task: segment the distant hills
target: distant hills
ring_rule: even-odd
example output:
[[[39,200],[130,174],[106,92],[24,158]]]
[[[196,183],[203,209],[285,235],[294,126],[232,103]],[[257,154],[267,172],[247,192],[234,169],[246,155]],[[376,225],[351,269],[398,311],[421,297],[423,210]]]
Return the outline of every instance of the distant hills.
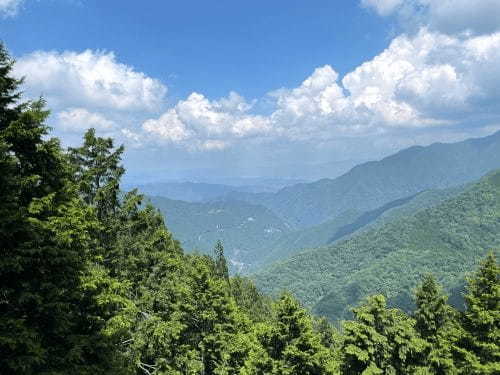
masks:
[[[368,162],[357,166],[338,178],[332,179],[324,179],[311,183],[303,183],[286,187],[275,193],[265,193],[255,194],[240,192],[229,193],[225,199],[244,201],[265,206],[295,227],[304,228],[322,223],[349,211],[363,212],[375,209],[393,201],[410,196],[429,189],[440,189],[460,185],[477,179],[488,172],[500,166],[500,131],[488,137],[467,140],[462,142],[448,144],[438,143],[423,147],[419,146],[411,147],[378,161]]]
[[[460,295],[465,275],[488,250],[500,250],[500,170],[491,173],[458,195],[439,204],[365,232],[339,243],[301,253],[285,261],[274,264],[254,275],[257,285],[267,292],[274,293],[283,289],[290,290],[317,313],[337,320],[349,316],[349,308],[357,304],[365,296],[377,293],[385,293],[391,304],[408,310],[412,305],[411,298],[412,290],[422,275],[428,272],[435,273],[440,281],[452,295],[451,301],[461,307]]]
[[[243,178],[239,179],[233,178],[228,178],[224,180],[231,184],[199,182],[184,181],[166,182],[151,182],[144,184],[130,184],[125,185],[126,190],[137,188],[144,194],[163,197],[175,200],[181,200],[189,202],[203,202],[216,200],[232,192],[249,193],[275,192],[286,186],[295,184],[302,181],[298,180],[286,179],[254,178]]]

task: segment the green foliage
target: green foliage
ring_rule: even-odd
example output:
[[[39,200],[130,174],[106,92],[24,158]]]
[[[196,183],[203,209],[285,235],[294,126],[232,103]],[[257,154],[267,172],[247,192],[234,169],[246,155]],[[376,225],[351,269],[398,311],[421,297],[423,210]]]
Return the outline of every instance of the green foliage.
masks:
[[[93,244],[89,233],[96,224],[91,209],[82,204],[72,183],[71,169],[57,139],[46,139],[48,129],[44,122],[49,113],[44,108],[43,100],[25,103],[18,103],[19,95],[16,91],[20,81],[9,76],[13,63],[0,45],[0,190],[2,194],[0,225],[0,240],[2,251],[0,263],[0,337],[1,367],[3,373],[44,374],[60,374],[70,372],[76,374],[97,373],[96,368],[105,369],[114,359],[103,357],[107,354],[102,348],[106,340],[100,334],[98,326],[89,312],[95,308],[95,302],[83,294],[83,279],[88,271],[88,255]]]
[[[262,322],[270,320],[272,312],[272,299],[259,291],[251,279],[239,276],[235,276],[230,279],[231,294],[239,308],[254,322]]]
[[[224,255],[224,248],[221,241],[219,240],[218,240],[215,246],[214,251],[215,273],[217,276],[227,281],[229,281],[229,273],[226,259]]]
[[[493,253],[490,253],[487,257],[481,264],[478,270],[473,276],[468,279],[467,293],[465,299],[467,306],[463,319],[463,324],[466,334],[464,341],[464,346],[470,353],[466,360],[467,371],[471,374],[496,374],[500,372],[500,267]]]
[[[435,341],[439,330],[446,324],[450,312],[446,303],[447,297],[442,292],[434,276],[430,275],[426,275],[416,292],[416,306],[417,308],[414,315],[416,322],[416,328],[421,336],[426,340]]]
[[[250,373],[259,374],[335,374],[337,365],[326,348],[321,343],[320,337],[313,329],[312,319],[304,308],[290,294],[284,294],[274,306],[274,318],[271,324],[257,326],[257,338],[263,348],[250,361],[252,369]]]
[[[342,372],[346,374],[410,374],[423,373],[423,352],[425,348],[425,342],[417,336],[412,319],[395,309],[387,309],[385,298],[380,295],[370,297],[362,307],[354,309],[355,321],[344,323],[345,337],[342,350],[344,357]]]

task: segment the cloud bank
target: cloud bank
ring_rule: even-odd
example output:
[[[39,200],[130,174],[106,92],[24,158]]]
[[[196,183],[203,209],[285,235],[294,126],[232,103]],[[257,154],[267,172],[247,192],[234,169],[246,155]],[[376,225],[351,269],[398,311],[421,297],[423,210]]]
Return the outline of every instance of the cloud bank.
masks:
[[[402,35],[395,38],[385,50],[373,59],[361,65],[341,79],[333,67],[327,65],[318,68],[296,88],[278,90],[269,94],[275,105],[274,112],[265,116],[250,113],[252,106],[236,93],[231,93],[228,98],[211,101],[199,93],[193,93],[186,99],[179,102],[159,117],[145,121],[142,126],[144,133],[153,135],[155,139],[192,148],[220,149],[236,144],[242,140],[257,139],[268,141],[278,138],[292,141],[326,141],[341,137],[350,137],[389,134],[397,129],[428,128],[460,124],[466,119],[472,121],[486,113],[500,119],[500,109],[496,104],[500,99],[500,33],[463,38],[440,33],[424,28],[414,36]]]
[[[329,150],[334,146],[349,159],[358,149],[372,147],[389,151],[415,143],[430,143],[436,140],[453,141],[476,135],[484,135],[500,128],[500,24],[500,7],[496,6],[497,0],[470,2],[459,0],[362,0],[361,4],[382,16],[411,17],[419,22],[418,31],[405,33],[393,38],[386,49],[341,77],[333,65],[319,66],[296,87],[281,88],[272,91],[262,98],[249,100],[234,91],[222,98],[208,98],[198,90],[173,103],[167,97],[167,88],[162,82],[119,61],[112,52],[86,50],[81,52],[38,51],[18,58],[14,73],[26,77],[26,94],[31,97],[44,96],[53,110],[52,125],[63,135],[74,136],[91,127],[139,149],[169,150],[170,155],[186,153],[204,155],[228,152],[243,157],[242,149],[273,154],[279,149],[297,150],[284,152],[285,158],[292,154],[300,155],[305,150]],[[262,111],[260,104],[265,102],[267,111]]]

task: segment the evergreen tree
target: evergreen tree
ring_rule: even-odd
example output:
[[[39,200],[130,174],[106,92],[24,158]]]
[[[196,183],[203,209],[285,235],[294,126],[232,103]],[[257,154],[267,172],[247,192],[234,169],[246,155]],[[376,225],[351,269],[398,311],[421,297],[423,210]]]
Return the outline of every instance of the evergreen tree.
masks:
[[[409,374],[426,373],[422,365],[425,346],[424,340],[419,339],[414,329],[414,321],[396,309],[387,309],[385,297],[377,295],[367,299],[365,304],[358,308],[354,309],[355,321],[344,322],[344,340],[342,350],[344,357],[342,368],[342,374]]]
[[[239,308],[254,322],[262,322],[271,320],[272,310],[272,299],[259,291],[252,280],[248,278],[239,276],[236,276],[231,278],[230,286],[231,294]]]
[[[88,233],[95,224],[91,210],[87,209],[79,199],[72,183],[70,166],[56,139],[46,139],[48,129],[44,122],[48,115],[43,100],[19,104],[18,86],[21,82],[10,76],[13,63],[4,48],[0,45],[0,188],[2,199],[0,222],[0,246],[2,250],[0,265],[0,366],[4,374],[16,373],[31,374],[100,373],[108,366],[101,355],[106,344],[94,319],[86,314],[86,310],[95,304],[82,294],[82,277],[86,273],[89,260],[88,256],[92,243]],[[109,358],[107,364],[114,362]]]
[[[229,281],[229,273],[226,259],[224,255],[224,248],[222,243],[219,239],[215,246],[213,251],[214,255],[215,267],[215,272],[217,276],[226,280],[227,281]]]
[[[289,294],[283,294],[274,307],[274,320],[269,323],[259,325],[257,331],[258,339],[264,350],[255,352],[251,362],[253,374],[279,374],[302,375],[331,374],[335,373],[337,365],[329,355],[328,351],[321,343],[319,335],[314,332],[311,318],[306,310]]]
[[[415,293],[416,310],[414,316],[416,322],[415,327],[420,336],[427,342],[427,346],[425,350],[425,363],[428,367],[430,372],[436,374],[457,374],[458,370],[455,365],[453,357],[455,350],[455,339],[460,328],[455,324],[458,314],[452,307],[447,304],[447,296],[443,294],[440,286],[432,275],[426,275],[417,289]]]
[[[465,372],[471,374],[496,374],[500,373],[500,268],[493,253],[490,253],[487,257],[481,264],[478,270],[473,276],[468,279],[468,285],[465,299],[467,307],[463,319],[463,326],[466,332],[465,338],[463,341],[463,348],[467,350],[470,354],[466,357]]]
[[[439,330],[445,325],[449,313],[446,302],[447,298],[442,292],[440,287],[432,275],[426,275],[421,284],[416,291],[416,303],[417,309],[414,316],[416,321],[415,327],[422,337],[427,340],[433,342],[435,341]]]

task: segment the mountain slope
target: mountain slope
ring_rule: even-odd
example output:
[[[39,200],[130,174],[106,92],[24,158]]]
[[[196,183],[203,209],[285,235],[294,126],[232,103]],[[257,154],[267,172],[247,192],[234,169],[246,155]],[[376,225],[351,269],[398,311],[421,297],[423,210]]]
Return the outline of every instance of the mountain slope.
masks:
[[[175,234],[186,250],[195,250],[210,254],[217,240],[222,240],[227,256],[232,263],[236,271],[240,271],[259,258],[263,257],[268,244],[276,240],[280,234],[290,231],[289,226],[268,209],[264,207],[243,202],[214,202],[198,203],[178,201],[160,197],[148,197],[152,204],[159,209],[164,216],[168,228]]]
[[[411,307],[410,292],[424,272],[434,272],[448,290],[459,290],[466,271],[473,268],[478,260],[489,250],[500,249],[500,170],[488,175],[459,195],[432,208],[425,209],[415,214],[361,234],[329,247],[316,249],[299,254],[283,262],[272,265],[254,276],[258,286],[267,292],[274,293],[283,289],[289,289],[316,312],[334,319],[345,317],[349,307],[358,303],[364,296],[376,293],[384,293],[394,305],[404,308]]]
[[[276,193],[262,193],[258,194],[242,193],[230,193],[225,198],[245,201],[266,206],[279,216],[298,228],[303,228],[319,224],[351,210],[362,212],[369,211],[393,201],[410,196],[429,189],[440,189],[463,184],[479,178],[488,172],[500,166],[500,131],[490,136],[449,144],[438,143],[425,147],[411,147],[378,161],[365,163],[355,167],[345,174],[335,179],[325,179],[312,183],[303,183],[284,188]]]
[[[259,263],[264,265],[288,258],[299,252],[304,250],[328,245],[337,241],[344,240],[371,228],[378,227],[406,216],[412,215],[419,211],[436,205],[462,192],[466,188],[463,186],[439,190],[429,190],[410,197],[401,199],[391,202],[373,210],[362,213],[354,211],[349,211],[323,223],[315,226],[282,233],[276,241],[269,246],[270,250]]]

